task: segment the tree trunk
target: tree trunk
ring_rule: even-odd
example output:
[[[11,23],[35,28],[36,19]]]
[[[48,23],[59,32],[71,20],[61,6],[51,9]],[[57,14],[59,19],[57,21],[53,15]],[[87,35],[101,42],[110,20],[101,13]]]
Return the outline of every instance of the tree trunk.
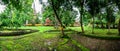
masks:
[[[58,26],[58,22],[55,16],[54,27],[56,29],[58,29],[59,25]]]
[[[103,30],[104,26],[102,20],[102,16],[100,16],[100,21],[101,27]]]
[[[52,7],[56,16],[57,19],[60,24],[61,28],[61,32],[63,36],[65,35],[64,32],[63,26],[61,21],[56,11],[57,11],[55,8],[53,0],[51,0],[52,4]]]
[[[83,21],[83,8],[81,8],[81,12],[80,13],[81,17],[80,18],[80,22],[82,33],[84,33]]]
[[[105,27],[103,23],[101,23],[101,28],[104,29]]]
[[[93,20],[92,25],[92,34],[94,34],[94,20],[95,20],[93,15],[93,19],[92,22]]]
[[[80,15],[81,15],[80,20],[80,22],[82,33],[84,33],[83,21],[84,13],[83,15],[84,11],[84,0],[82,0],[81,6],[81,10]]]
[[[82,18],[83,16],[81,15],[80,23],[82,24],[80,24],[81,26],[82,33],[84,33],[84,30]]]
[[[110,22],[108,22],[108,33],[110,33]]]
[[[119,17],[118,29],[119,34],[120,36],[120,19]]]
[[[112,28],[115,29],[115,25],[114,23]]]

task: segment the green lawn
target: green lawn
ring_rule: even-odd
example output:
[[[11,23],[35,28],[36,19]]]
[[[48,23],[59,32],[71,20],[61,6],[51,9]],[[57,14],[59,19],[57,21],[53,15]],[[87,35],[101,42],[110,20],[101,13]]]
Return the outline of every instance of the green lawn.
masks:
[[[62,51],[76,51],[75,48],[74,44],[75,45],[78,47],[80,48],[78,49],[85,50],[89,51],[89,50],[80,44],[73,40],[72,41],[71,43],[65,43],[70,40],[68,39],[61,39],[59,38],[60,34],[60,32],[54,33],[55,32],[51,33],[48,32],[46,34],[44,31],[50,30],[54,30],[54,28],[50,26],[37,26],[39,27],[29,26],[31,27],[25,26],[27,27],[20,27],[20,29],[36,29],[40,31],[38,32],[32,33],[24,35],[16,36],[0,36],[0,51],[41,51],[49,49],[50,50],[54,50],[52,49],[57,50],[55,49]],[[107,29],[95,29],[95,35],[107,35]],[[73,29],[71,30],[81,31],[81,28],[79,27],[69,27],[66,29]],[[90,29],[92,28],[86,27],[85,26],[85,30],[86,34],[91,34],[91,33]],[[111,32],[112,32],[114,36],[116,36],[118,32],[117,33],[117,29],[112,29]],[[73,34],[72,32],[71,34]]]
[[[113,40],[115,40],[120,39],[120,36],[118,34],[118,30],[116,29],[110,29],[110,32],[108,34],[108,29],[96,29],[95,27],[94,32],[94,33],[93,35],[91,30],[93,29],[90,27],[84,27],[85,33],[82,35],[89,37],[102,39]],[[68,28],[76,31],[81,32],[81,27],[70,27]]]
[[[94,31],[95,33],[93,34],[97,35],[101,35],[99,36],[105,35],[109,35],[110,37],[110,35],[114,36],[118,36],[118,30],[116,29],[111,29],[109,34],[108,32],[108,29],[95,29]],[[86,34],[92,34],[92,30],[91,32],[92,28],[90,27],[84,27],[85,33]],[[81,32],[81,27],[69,27],[70,29]]]
[[[54,27],[50,26],[35,26],[37,27],[33,26],[26,26],[22,27],[19,28],[23,29],[36,29],[40,31],[40,32],[44,32],[45,31],[54,29]]]
[[[45,49],[49,47],[46,46],[50,46],[46,43],[51,42],[51,44],[55,45],[54,44],[58,42],[55,40],[59,38],[57,38],[59,34],[47,33],[41,33],[44,31],[49,30],[54,28],[52,27],[47,27],[41,26],[39,27],[19,27],[22,29],[37,29],[41,31],[29,34],[18,36],[3,36],[5,37],[1,36],[0,37],[0,51],[33,51],[38,50],[42,48],[44,49],[45,47]],[[51,40],[55,41],[57,42],[52,42]]]
[[[67,39],[63,39],[59,38],[60,34],[60,32],[56,33],[52,32],[54,33],[48,33],[50,32],[45,33],[44,31],[51,30],[55,29],[54,28],[50,26],[45,27],[47,26],[39,26],[37,27],[20,27],[20,29],[36,29],[40,31],[38,32],[37,32],[29,34],[17,36],[0,36],[0,51],[40,51],[49,50],[47,49],[52,50],[56,50],[56,49],[60,51],[76,51],[75,47],[72,45],[75,45],[75,43],[73,44],[74,43],[70,43],[66,42],[69,40]],[[86,48],[82,46],[81,47],[80,45],[79,49],[82,47],[82,51],[83,50],[85,49],[86,51]]]

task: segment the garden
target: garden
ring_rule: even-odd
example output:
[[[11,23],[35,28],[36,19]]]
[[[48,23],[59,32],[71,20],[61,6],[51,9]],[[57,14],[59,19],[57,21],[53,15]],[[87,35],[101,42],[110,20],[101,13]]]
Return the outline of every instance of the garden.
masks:
[[[1,0],[0,3],[0,51],[119,51],[120,49],[120,4],[119,6],[120,2],[119,0]],[[4,7],[4,8],[1,7],[5,6]]]

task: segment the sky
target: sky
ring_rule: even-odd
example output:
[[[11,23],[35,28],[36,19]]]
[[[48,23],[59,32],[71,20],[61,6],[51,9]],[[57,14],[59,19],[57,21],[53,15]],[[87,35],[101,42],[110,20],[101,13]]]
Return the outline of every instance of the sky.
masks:
[[[36,10],[35,11],[35,12],[41,14],[42,14],[42,6],[43,8],[42,3],[41,5],[39,0],[34,0],[34,2],[33,2],[31,7]],[[0,13],[1,13],[5,10],[6,6],[1,4],[2,3],[1,0],[0,1]],[[74,7],[72,8],[79,13],[78,14],[78,15],[75,16],[78,17],[74,20],[78,20],[75,22],[79,22],[79,18],[80,16],[78,8]],[[47,3],[48,0],[42,0],[43,3]]]
[[[47,2],[49,0],[42,0],[43,2]]]
[[[73,10],[77,11],[77,16],[76,14],[75,22],[79,22],[80,20],[80,14],[78,13],[80,13],[78,8],[74,7],[73,6]]]
[[[41,15],[42,11],[42,3],[41,5],[39,0],[34,0],[33,4],[32,2],[32,7],[35,11],[36,13],[40,13]]]
[[[33,4],[34,4],[35,4],[35,8],[34,8],[36,11],[36,12],[41,14],[42,12],[42,6],[43,5],[39,4],[39,0],[34,0],[34,3],[32,4],[32,8],[33,8]],[[0,0],[0,13],[1,13],[5,10],[6,6],[4,5],[2,5],[2,0]],[[42,0],[42,2],[47,2],[47,0]]]
[[[1,13],[5,10],[6,6],[2,4],[4,3],[0,0],[0,13]]]
[[[5,9],[6,6],[5,5],[1,5],[0,3],[0,13],[2,13]]]

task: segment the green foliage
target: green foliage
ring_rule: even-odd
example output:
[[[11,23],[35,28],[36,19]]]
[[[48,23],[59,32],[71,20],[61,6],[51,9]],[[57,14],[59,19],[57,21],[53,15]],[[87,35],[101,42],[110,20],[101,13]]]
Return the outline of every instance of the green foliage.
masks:
[[[22,5],[21,2],[23,1],[19,0],[1,0],[6,4],[8,4],[8,6],[12,6],[17,9],[20,10],[22,9]]]
[[[114,14],[113,5],[111,5],[106,8],[107,15],[106,20],[111,23],[114,23],[115,22],[115,18]]]
[[[7,8],[5,10],[0,16],[1,20],[0,21],[0,27],[16,27],[16,28],[20,26],[24,25],[24,24],[26,20],[30,20],[33,15],[33,11],[31,7],[32,3],[32,0],[28,0],[24,1],[20,0],[3,0],[6,5],[7,3]]]
[[[64,26],[72,26],[74,24],[75,20],[76,17],[74,16],[78,15],[71,11],[61,11],[64,13],[61,13],[61,19]]]
[[[53,25],[54,23],[53,19],[54,20],[55,20],[55,16],[53,12],[52,7],[48,6],[45,8],[45,12],[44,10],[43,15],[42,22],[44,25],[46,18],[50,18],[48,19],[52,20]]]
[[[112,0],[112,2],[114,2],[118,7],[120,11],[120,0]]]
[[[118,12],[116,15],[115,24],[118,24],[119,22],[120,14]]]
[[[104,0],[89,0],[88,5],[88,6],[90,9],[89,8],[89,13],[93,16],[94,16],[99,13],[101,8],[106,7],[106,1]]]
[[[73,11],[66,10],[65,12],[64,8],[60,8],[62,9],[58,12],[60,12],[59,15],[63,25],[66,26],[71,26],[75,21],[76,16],[75,18],[76,14],[77,13],[73,13],[75,12]],[[43,12],[43,16],[42,20],[44,24],[46,19],[46,18],[50,18],[50,19],[54,25],[55,21],[55,16],[53,11],[51,7],[49,6],[48,5],[45,9],[45,11]]]
[[[52,0],[48,0],[51,5],[51,2],[53,1],[53,3],[55,7],[55,9],[59,12],[61,10],[61,6],[63,6],[64,9],[68,10],[72,10],[72,6],[70,2],[70,0],[53,0],[51,1]]]

